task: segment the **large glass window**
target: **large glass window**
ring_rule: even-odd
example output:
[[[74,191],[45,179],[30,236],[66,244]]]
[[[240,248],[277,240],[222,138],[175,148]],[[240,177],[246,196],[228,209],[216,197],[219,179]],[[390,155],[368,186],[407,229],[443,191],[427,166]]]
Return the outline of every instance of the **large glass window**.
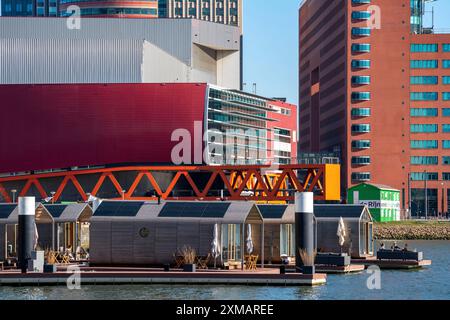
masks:
[[[444,140],[443,139],[442,144],[443,149],[450,149],[450,140]]]
[[[366,69],[370,68],[371,64],[371,61],[369,60],[352,60],[351,64],[352,68],[361,69]]]
[[[240,224],[222,225],[222,247],[223,245],[222,251],[223,259],[226,261],[239,261],[242,259],[241,244],[241,229],[242,229]]]
[[[369,124],[354,124],[356,125],[352,125],[351,130],[352,128],[352,132],[357,133],[366,133],[370,132],[370,128],[371,129]]]
[[[438,189],[433,189],[427,188],[427,195],[425,198],[425,189],[411,189],[411,201],[412,211],[411,213],[413,217],[423,217],[426,215],[431,216],[437,212],[437,199]]]
[[[295,229],[293,225],[291,224],[282,224],[280,227],[280,255],[285,255],[289,257],[294,257],[296,256],[295,247]]]
[[[354,43],[356,44],[352,44],[352,51],[355,52],[370,52],[371,50],[371,45],[369,44],[362,44]]]
[[[411,52],[438,52],[438,44],[411,44]]]
[[[442,164],[445,165],[450,165],[450,156],[443,156],[442,159]]]
[[[434,85],[438,84],[438,77],[436,76],[412,76],[411,75],[410,80],[411,85]]]
[[[438,60],[411,60],[410,65],[411,69],[433,69],[438,68]]]
[[[438,109],[436,108],[412,108],[410,111],[411,118],[412,117],[437,117],[438,115]]]
[[[438,140],[412,140],[411,143],[411,149],[437,149],[438,147]]]
[[[436,124],[413,124],[410,126],[412,134],[413,133],[437,133],[438,131],[438,125]]]
[[[356,141],[352,141],[352,148],[355,149],[369,149],[371,146],[371,141],[369,140],[354,140]]]
[[[352,157],[352,161],[351,159],[352,165],[369,165],[371,164],[371,160],[370,156],[359,156],[355,157]]]
[[[447,68],[446,69],[450,68],[450,60],[443,60],[443,68]]]
[[[443,47],[443,52],[450,52],[450,44],[444,44],[442,45]]]
[[[371,93],[369,92],[352,92],[351,97],[352,100],[355,101],[369,101],[371,98]]]
[[[438,93],[436,92],[411,92],[410,95],[410,100],[415,101],[437,101],[438,99]]]
[[[443,76],[442,79],[442,84],[446,85],[450,85],[450,76]]]
[[[443,108],[442,113],[443,116],[446,117],[450,117],[450,108]]]
[[[369,11],[353,11],[352,14],[352,19],[357,20],[366,20],[370,19],[371,15],[371,12]]]
[[[352,173],[352,180],[355,181],[370,181],[371,179],[371,173],[369,172],[355,172],[357,173]]]
[[[438,180],[438,173],[436,172],[412,172],[411,175],[411,180],[416,181],[434,181]]]
[[[351,111],[351,115],[354,117],[369,117],[371,114],[371,109],[369,108],[353,108]]]
[[[412,156],[411,159],[411,165],[438,165],[439,163],[439,157],[437,156]]]
[[[442,95],[442,99],[445,101],[450,101],[450,92],[443,92]]]

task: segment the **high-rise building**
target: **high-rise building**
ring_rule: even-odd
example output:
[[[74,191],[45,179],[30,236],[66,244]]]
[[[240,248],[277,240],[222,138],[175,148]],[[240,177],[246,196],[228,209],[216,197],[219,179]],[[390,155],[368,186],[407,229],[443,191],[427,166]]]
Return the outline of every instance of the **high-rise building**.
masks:
[[[98,17],[110,17],[133,18],[158,18],[158,0],[130,0],[126,1],[110,0],[59,0],[60,4],[59,11],[59,16],[69,16],[73,14],[72,10],[67,10],[70,6],[75,5],[79,7],[81,16]]]
[[[214,22],[228,24],[238,26],[242,26],[242,0],[159,0],[159,18],[191,18],[204,20]]]
[[[338,151],[342,158],[342,190],[363,182],[387,185],[400,191],[402,212],[407,214],[411,208],[412,215],[431,215],[448,211],[450,195],[450,133],[450,34],[443,34],[432,28],[425,28],[423,23],[424,7],[428,0],[336,0],[330,1],[306,0],[301,3],[299,11],[299,119],[300,129],[299,152]]]
[[[1,16],[41,16],[56,17],[58,14],[58,8],[59,0],[1,0]]]

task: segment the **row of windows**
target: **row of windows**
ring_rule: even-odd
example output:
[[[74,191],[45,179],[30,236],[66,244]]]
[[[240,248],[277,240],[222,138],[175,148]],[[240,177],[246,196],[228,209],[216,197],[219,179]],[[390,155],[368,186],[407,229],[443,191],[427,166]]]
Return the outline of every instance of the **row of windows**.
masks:
[[[411,52],[416,53],[425,52],[429,52],[434,53],[439,51],[439,45],[437,44],[411,44]],[[450,44],[442,44],[442,51],[445,52],[450,52]]]
[[[439,84],[439,77],[437,76],[411,76],[410,79],[410,84],[413,85],[435,85]],[[450,76],[442,76],[442,84],[446,85],[450,85]]]
[[[439,97],[439,93],[437,92],[411,92],[410,95],[410,100],[413,101],[437,101]],[[450,92],[443,92],[442,95],[442,100],[445,101],[450,101]]]
[[[437,156],[412,156],[411,159],[411,165],[439,165],[439,157]],[[450,165],[450,156],[443,156],[442,159],[442,164],[445,165]]]
[[[414,181],[438,181],[439,179],[439,174],[436,172],[412,172],[411,175],[411,180]],[[442,180],[447,181],[449,181],[450,179],[450,173],[444,173],[446,172],[442,173]]]
[[[101,15],[124,14],[131,14],[152,15],[157,15],[157,9],[153,8],[81,8],[80,13],[82,15]],[[61,16],[71,16],[74,12],[61,12]]]
[[[436,108],[411,108],[410,113],[411,117],[437,117],[438,115],[438,109]],[[442,111],[442,116],[445,117],[450,117],[450,108],[443,108]]]
[[[439,144],[439,140],[412,140],[410,143],[411,149],[438,149]],[[442,141],[442,148],[445,149],[450,149],[450,140],[446,140]]]
[[[352,35],[355,36],[370,36],[371,34],[371,28],[365,27],[353,27],[352,30]]]
[[[410,63],[410,68],[413,69],[435,69],[439,67],[439,60],[411,60]],[[442,60],[442,68],[446,69],[450,67],[450,60]]]
[[[436,124],[412,124],[410,128],[411,129],[411,133],[437,133],[438,131],[438,125]],[[442,132],[445,133],[450,133],[450,124],[443,124],[442,127]]]

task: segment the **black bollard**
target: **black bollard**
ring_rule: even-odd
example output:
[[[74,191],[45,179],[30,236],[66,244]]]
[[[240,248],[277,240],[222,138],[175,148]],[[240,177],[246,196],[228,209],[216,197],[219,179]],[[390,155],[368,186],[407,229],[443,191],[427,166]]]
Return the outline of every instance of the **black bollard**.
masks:
[[[314,251],[314,193],[303,192],[305,193],[296,193],[295,200],[295,207],[296,211],[295,216],[295,227],[296,249],[296,272],[302,272],[303,264],[300,255],[299,250],[306,250],[308,254],[312,255]]]
[[[28,262],[32,257],[32,251],[34,251],[35,222],[35,197],[20,197],[18,201],[19,210],[18,221],[18,266],[21,270],[22,273],[26,273],[28,269]]]

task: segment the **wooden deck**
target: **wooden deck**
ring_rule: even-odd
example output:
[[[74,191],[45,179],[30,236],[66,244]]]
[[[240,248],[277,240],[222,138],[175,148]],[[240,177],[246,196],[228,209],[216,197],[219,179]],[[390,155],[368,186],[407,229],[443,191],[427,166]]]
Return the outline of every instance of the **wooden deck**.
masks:
[[[128,268],[124,269],[116,268],[81,268],[81,284],[179,284],[202,285],[238,285],[271,286],[313,286],[326,284],[326,274],[307,275],[294,273],[281,275],[278,269],[259,269],[255,271],[249,272],[238,270],[216,271],[212,270],[189,273],[178,271],[165,272],[157,269],[138,269]],[[18,270],[0,271],[0,285],[15,286],[20,286],[29,285],[33,286],[58,285],[66,285],[67,280],[73,273],[62,271],[50,274],[34,273],[21,274]]]
[[[379,260],[374,257],[371,258],[363,259],[352,259],[352,263],[365,265],[367,267],[372,265],[376,265],[381,269],[389,269],[393,270],[400,269],[418,269],[432,265],[432,260],[424,260],[420,261],[408,260]]]

